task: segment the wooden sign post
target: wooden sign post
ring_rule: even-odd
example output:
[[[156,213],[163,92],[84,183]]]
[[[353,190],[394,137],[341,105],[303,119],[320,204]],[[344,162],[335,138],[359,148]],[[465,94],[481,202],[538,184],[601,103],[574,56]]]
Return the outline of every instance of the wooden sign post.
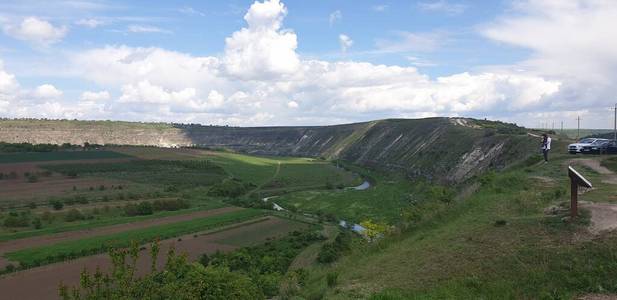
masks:
[[[578,215],[578,187],[581,186],[588,188],[591,188],[592,186],[591,182],[586,179],[571,166],[568,166],[568,176],[570,177],[571,185],[571,217],[574,218]]]

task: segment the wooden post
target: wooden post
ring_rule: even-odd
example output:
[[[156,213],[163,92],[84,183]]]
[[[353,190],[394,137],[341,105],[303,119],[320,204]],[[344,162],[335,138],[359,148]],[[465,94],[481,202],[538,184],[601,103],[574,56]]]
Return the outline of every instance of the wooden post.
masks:
[[[578,187],[581,186],[588,188],[592,188],[592,184],[579,173],[570,165],[568,168],[568,174],[570,178],[571,184],[571,217],[573,218],[577,217],[578,213]]]
[[[576,179],[572,177],[570,178],[571,184],[571,217],[574,218],[578,215],[577,207],[578,205],[578,183]]]

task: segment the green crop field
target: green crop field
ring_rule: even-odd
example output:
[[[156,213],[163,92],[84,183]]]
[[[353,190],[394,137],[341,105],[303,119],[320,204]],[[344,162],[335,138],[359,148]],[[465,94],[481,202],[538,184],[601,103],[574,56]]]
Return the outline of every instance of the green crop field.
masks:
[[[0,163],[8,163],[31,162],[51,161],[74,160],[98,159],[126,158],[131,157],[121,153],[110,151],[55,151],[53,152],[35,152],[13,153],[8,153],[0,154]]]
[[[27,228],[23,230],[4,231],[0,233],[0,242],[45,235],[58,233],[90,229],[106,226],[123,224],[154,219],[176,215],[180,215],[203,210],[209,210],[227,206],[219,201],[210,201],[208,202],[202,202],[197,206],[186,209],[174,211],[164,211],[156,212],[150,215],[136,216],[124,216],[121,209],[112,209],[110,215],[90,220],[86,220],[75,222],[66,222],[60,218],[55,219],[53,223],[44,225],[42,229]]]
[[[83,256],[92,254],[111,247],[124,247],[128,246],[130,242],[147,243],[157,238],[164,239],[214,228],[240,222],[264,215],[264,212],[259,210],[245,209],[220,215],[163,225],[150,227],[145,229],[131,230],[111,235],[99,236],[72,241],[62,242],[52,245],[28,249],[7,253],[5,256],[11,260],[27,265],[35,265],[60,260],[63,258]]]

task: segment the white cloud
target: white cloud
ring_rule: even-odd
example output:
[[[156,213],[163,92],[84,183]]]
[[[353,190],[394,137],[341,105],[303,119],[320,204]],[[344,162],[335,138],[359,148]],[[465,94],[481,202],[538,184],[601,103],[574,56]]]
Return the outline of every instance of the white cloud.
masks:
[[[14,38],[40,45],[45,46],[61,41],[68,32],[68,28],[65,26],[56,27],[47,21],[34,17],[27,17],[19,24],[13,24],[5,25],[3,29],[6,34]]]
[[[329,15],[329,25],[332,26],[337,22],[341,20],[342,20],[342,12],[339,10],[337,10],[333,12]]]
[[[189,6],[184,6],[177,10],[180,12],[187,15],[192,15],[203,16],[207,15],[205,13],[194,8]]]
[[[299,104],[295,101],[290,101],[287,103],[287,107],[290,108],[294,109],[299,107]]]
[[[148,25],[129,25],[127,28],[127,32],[134,33],[163,33],[168,34],[172,33],[171,31],[154,26]]]
[[[339,43],[341,48],[341,52],[346,53],[349,48],[353,45],[353,40],[348,36],[344,34],[340,34],[339,37]]]
[[[282,21],[287,13],[286,7],[277,0],[262,2],[255,2],[244,17],[249,26],[236,32],[225,40],[226,44],[224,61],[227,73],[239,78],[246,79],[278,78],[292,74],[298,69],[300,62],[298,55],[295,51],[297,47],[297,39],[296,34],[288,30],[281,30]]]
[[[358,62],[331,62],[301,59],[296,52],[297,44],[295,33],[283,28],[283,19],[287,12],[285,6],[277,0],[254,3],[244,17],[248,25],[226,38],[226,49],[223,55],[200,57],[158,48],[136,48],[124,46],[109,46],[84,52],[74,58],[75,72],[109,89],[120,89],[121,97],[111,101],[104,114],[94,110],[97,116],[106,115],[137,120],[196,121],[210,124],[261,125],[306,123],[310,124],[359,121],[385,116],[397,117],[447,115],[498,116],[525,114],[546,105],[563,88],[559,81],[546,79],[540,76],[510,71],[458,74],[432,79],[412,67],[389,66]],[[441,43],[430,41],[420,46],[398,45],[384,43],[384,50],[391,51],[431,50]],[[410,63],[418,65],[429,63],[410,55]],[[346,50],[352,43],[350,38],[340,37]],[[400,33],[403,38],[411,35]],[[302,110],[296,110],[302,103]]]
[[[106,101],[111,99],[111,94],[107,91],[103,91],[97,92],[87,91],[82,93],[80,99],[83,101],[94,101],[92,102]]]
[[[59,90],[54,86],[50,84],[44,84],[39,86],[34,90],[33,95],[38,98],[45,99],[55,99],[60,98],[63,94],[63,92]]]
[[[521,1],[515,2],[509,13],[498,18],[494,23],[484,26],[481,31],[485,36],[499,42],[530,50],[532,54],[529,58],[516,64],[513,68],[522,69],[532,74],[561,81],[563,83],[559,97],[555,97],[548,110],[558,110],[579,111],[586,110],[605,115],[596,126],[609,127],[610,123],[606,108],[614,103],[614,83],[617,79],[617,39],[613,38],[617,35],[617,1],[590,1],[578,0],[576,1]]]
[[[78,25],[90,28],[95,28],[101,26],[105,24],[105,22],[99,19],[91,18],[87,19],[81,19],[75,22],[76,25]]]
[[[432,67],[437,66],[437,64],[428,60],[419,57],[411,56],[407,56],[406,58],[410,63],[412,65],[418,67]]]
[[[459,3],[451,3],[445,0],[437,0],[439,1],[425,2],[421,2],[417,4],[419,8],[424,11],[436,12],[440,12],[445,13],[449,15],[457,15],[463,13],[467,9],[467,5]]]

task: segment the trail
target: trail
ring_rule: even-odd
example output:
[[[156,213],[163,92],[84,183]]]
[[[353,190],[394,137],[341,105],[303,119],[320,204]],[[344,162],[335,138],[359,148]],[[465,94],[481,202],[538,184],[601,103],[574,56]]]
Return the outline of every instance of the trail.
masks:
[[[617,204],[604,203],[600,202],[590,202],[588,203],[581,203],[580,207],[589,210],[591,214],[591,223],[589,230],[592,234],[596,235],[604,231],[611,231],[617,229]],[[597,159],[586,158],[584,159],[573,159],[568,161],[568,164],[573,165],[581,165],[589,168],[596,172],[600,175],[602,183],[610,184],[612,185],[617,184],[617,174],[609,169],[601,165],[601,161]],[[597,199],[601,201],[606,201],[606,199]]]
[[[609,184],[617,184],[617,176],[614,172],[607,168],[601,165],[600,160],[592,159],[574,159],[569,161],[570,164],[577,165],[582,165],[589,168],[593,170],[602,176],[602,182]]]

